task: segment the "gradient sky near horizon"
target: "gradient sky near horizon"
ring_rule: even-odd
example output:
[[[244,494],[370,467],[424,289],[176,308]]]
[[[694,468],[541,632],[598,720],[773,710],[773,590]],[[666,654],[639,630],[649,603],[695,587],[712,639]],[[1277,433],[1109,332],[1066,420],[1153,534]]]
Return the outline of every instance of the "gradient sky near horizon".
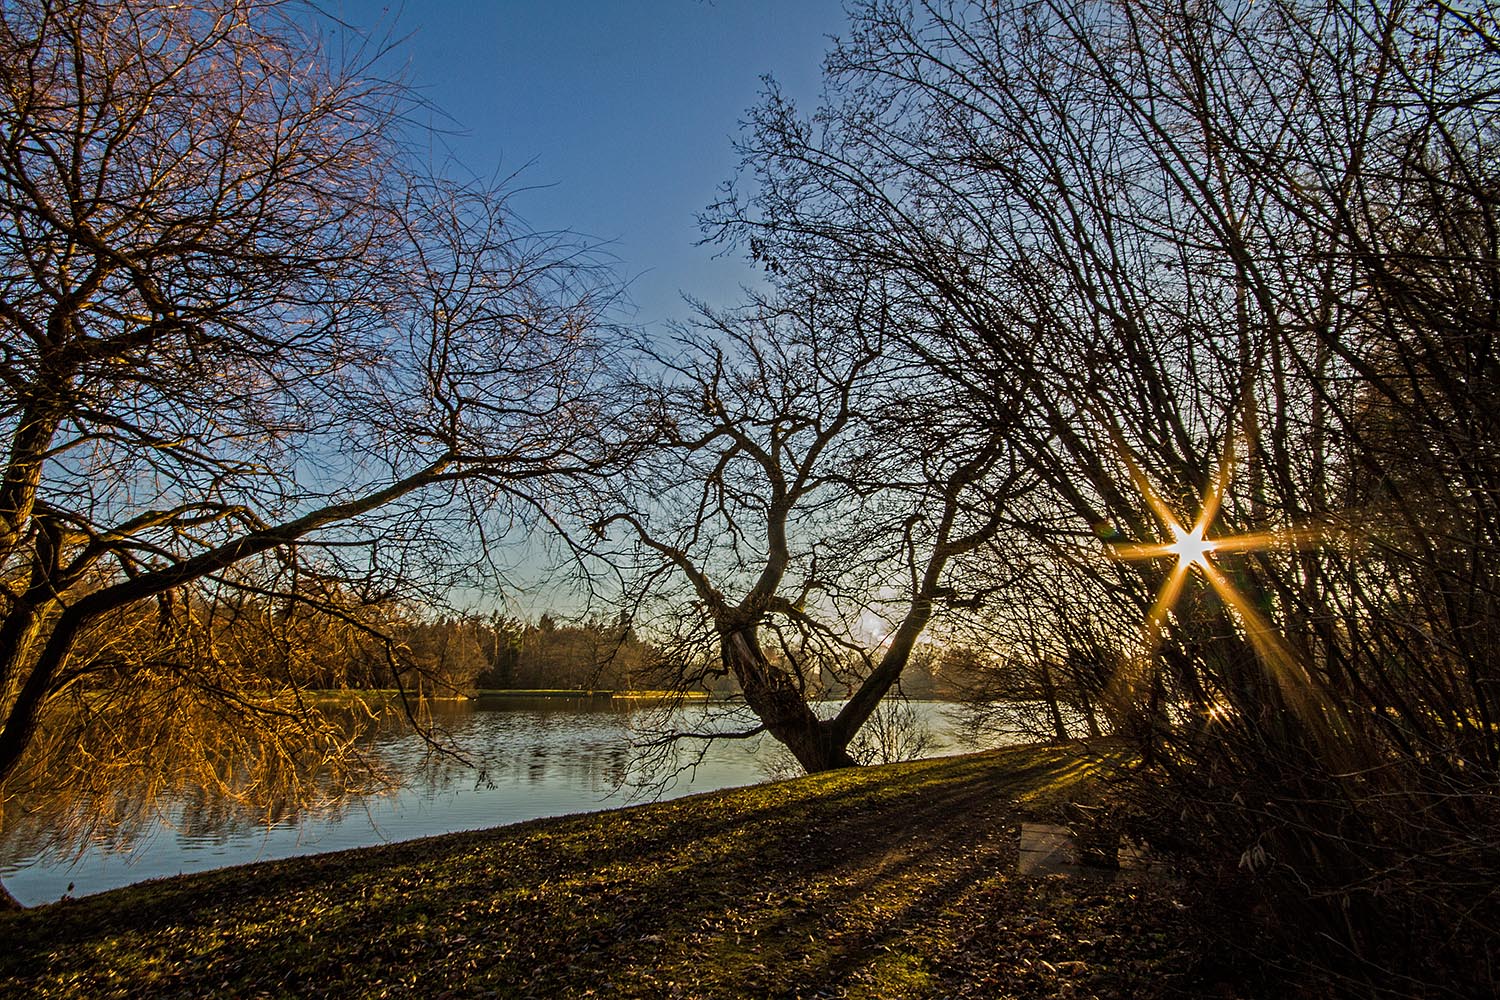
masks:
[[[463,169],[483,178],[520,171],[516,207],[534,229],[568,229],[604,244],[627,288],[635,322],[648,326],[688,314],[682,292],[723,306],[737,302],[739,285],[755,281],[755,272],[739,257],[715,257],[716,248],[694,245],[702,237],[695,219],[737,167],[732,140],[768,73],[809,112],[819,93],[823,53],[847,23],[840,0],[409,0],[325,0],[322,9],[369,34],[402,38],[391,60],[410,85],[452,121],[433,118]]]

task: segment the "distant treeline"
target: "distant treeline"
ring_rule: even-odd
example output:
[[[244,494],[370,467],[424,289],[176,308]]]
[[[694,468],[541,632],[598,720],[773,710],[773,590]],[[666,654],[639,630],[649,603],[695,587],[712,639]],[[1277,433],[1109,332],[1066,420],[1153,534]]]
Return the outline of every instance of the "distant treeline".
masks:
[[[472,675],[459,665],[475,663],[472,653],[465,653],[466,659],[449,653],[459,676],[471,676],[473,687],[486,688],[630,689],[659,687],[661,654],[655,646],[639,638],[627,621],[590,619],[580,624],[561,624],[546,613],[534,625],[512,617],[445,619],[424,628],[443,649],[433,651],[434,661],[443,661],[443,653],[457,646],[469,645],[482,667]]]
[[[202,587],[120,610],[93,628],[85,644],[86,670],[100,678],[145,667],[154,667],[163,679],[210,672],[252,687],[320,689],[402,688],[438,696],[464,694],[486,688],[626,689],[659,685],[660,650],[639,637],[626,619],[565,622],[545,613],[535,624],[511,615],[441,614],[410,601],[362,599],[345,586],[325,583],[289,595],[229,587]]]
[[[546,612],[535,623],[513,615],[440,613],[413,601],[362,598],[347,585],[325,581],[288,593],[244,587],[209,586],[174,592],[163,599],[120,610],[92,630],[85,644],[87,670],[100,678],[153,666],[163,678],[211,674],[251,688],[380,689],[399,687],[435,696],[462,695],[485,689],[672,689],[683,672],[672,651],[641,637],[625,615],[570,621]],[[986,698],[1036,697],[1025,684],[998,683],[984,654],[964,646],[948,648],[928,647],[913,659],[900,684],[904,695],[914,698],[957,698],[973,691],[977,679],[986,678]],[[821,674],[820,697],[839,698],[849,694],[843,677],[858,675],[830,665]],[[715,694],[735,694],[739,689],[732,677],[703,669],[698,686]]]

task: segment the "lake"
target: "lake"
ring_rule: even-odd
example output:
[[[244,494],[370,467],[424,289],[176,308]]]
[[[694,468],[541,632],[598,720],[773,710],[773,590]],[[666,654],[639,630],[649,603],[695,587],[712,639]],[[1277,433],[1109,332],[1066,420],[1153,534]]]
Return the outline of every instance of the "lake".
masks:
[[[0,880],[26,906],[57,900],[67,894],[84,895],[148,879],[258,861],[379,844],[746,785],[793,773],[787,753],[769,736],[688,744],[674,768],[651,770],[652,755],[642,747],[648,727],[660,724],[660,710],[636,702],[576,699],[509,699],[496,701],[436,703],[432,720],[446,732],[445,743],[483,766],[481,770],[438,754],[410,730],[391,729],[373,736],[371,751],[401,775],[400,788],[377,795],[346,798],[335,808],[268,826],[230,819],[201,803],[167,803],[160,818],[125,844],[93,844],[78,852],[36,847],[45,832],[14,823],[0,835]],[[907,702],[908,721],[929,735],[925,746],[903,746],[901,756],[935,756],[977,749],[959,738],[956,706],[935,702]],[[675,710],[671,723],[687,731],[748,729],[747,716],[733,717],[724,705],[696,704]],[[837,704],[824,704],[819,714],[835,711]]]

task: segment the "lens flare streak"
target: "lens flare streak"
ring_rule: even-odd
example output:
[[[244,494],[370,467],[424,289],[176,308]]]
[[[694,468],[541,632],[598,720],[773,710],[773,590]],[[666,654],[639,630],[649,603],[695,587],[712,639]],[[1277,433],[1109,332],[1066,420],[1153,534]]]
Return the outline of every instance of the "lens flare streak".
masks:
[[[1110,558],[1127,561],[1177,560],[1160,587],[1144,622],[1143,647],[1140,656],[1117,672],[1108,695],[1116,706],[1132,703],[1165,638],[1168,620],[1179,600],[1190,572],[1198,571],[1239,623],[1262,665],[1280,691],[1287,705],[1321,737],[1328,736],[1329,708],[1297,652],[1214,561],[1217,556],[1261,551],[1311,548],[1327,544],[1330,532],[1321,528],[1289,528],[1212,538],[1207,535],[1218,514],[1232,475],[1233,443],[1229,444],[1190,528],[1186,528],[1157,491],[1122,440],[1116,443],[1134,485],[1171,542],[1125,543],[1110,545]]]

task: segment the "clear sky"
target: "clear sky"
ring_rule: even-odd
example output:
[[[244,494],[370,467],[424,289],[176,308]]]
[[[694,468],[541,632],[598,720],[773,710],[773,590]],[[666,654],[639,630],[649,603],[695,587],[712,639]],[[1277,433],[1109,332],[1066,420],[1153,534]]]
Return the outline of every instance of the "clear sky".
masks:
[[[521,184],[531,187],[516,204],[535,229],[569,229],[608,243],[643,325],[685,314],[680,291],[727,306],[753,274],[741,260],[713,259],[714,248],[693,246],[700,237],[695,218],[737,166],[731,143],[746,109],[754,103],[768,73],[809,110],[816,99],[828,36],[843,33],[846,20],[839,0],[424,0],[324,0],[324,10],[374,34],[408,35],[397,55],[409,83],[453,120],[433,123],[455,131],[446,142],[468,170],[483,177],[522,169]]]

